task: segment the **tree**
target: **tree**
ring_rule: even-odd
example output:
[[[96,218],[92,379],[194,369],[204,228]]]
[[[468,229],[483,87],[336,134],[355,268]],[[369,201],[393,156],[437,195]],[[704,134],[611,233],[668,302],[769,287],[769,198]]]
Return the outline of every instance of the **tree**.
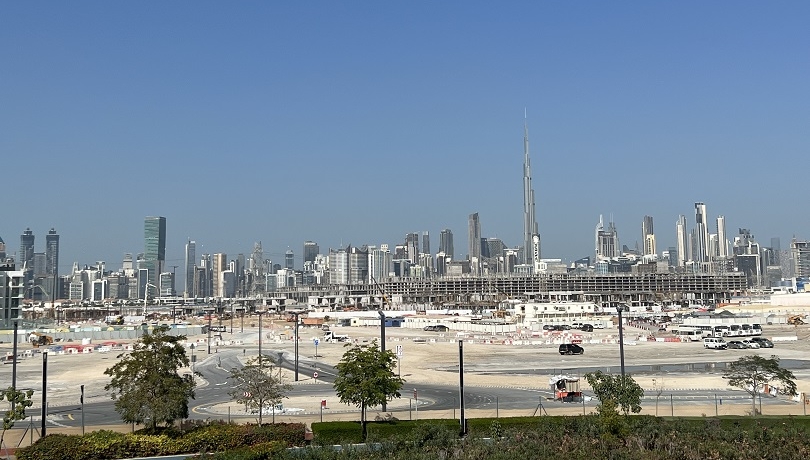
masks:
[[[585,377],[601,404],[597,408],[598,413],[609,412],[616,412],[619,407],[627,416],[630,412],[638,414],[641,410],[640,402],[645,392],[630,375],[621,376],[602,373],[598,369],[595,373],[585,373]]]
[[[4,390],[0,390],[0,401],[7,400],[10,404],[10,408],[5,413],[3,417],[3,430],[0,436],[0,447],[2,446],[5,433],[14,426],[16,421],[24,420],[27,416],[25,410],[33,404],[32,400],[33,390],[17,390],[13,387],[9,387]]]
[[[286,393],[292,389],[291,385],[283,383],[281,376],[273,377],[274,366],[270,357],[266,356],[262,359],[252,358],[240,369],[233,368],[229,378],[235,381],[235,385],[229,395],[239,403],[244,404],[249,408],[258,410],[258,421],[261,426],[263,410],[268,407],[273,407],[279,404],[286,397]]]
[[[394,371],[396,364],[396,355],[390,350],[383,351],[379,350],[376,340],[366,345],[359,345],[345,344],[348,350],[344,353],[340,362],[336,365],[337,376],[334,382],[336,393],[342,403],[351,404],[361,409],[362,438],[366,439],[367,432],[366,425],[366,408],[380,405],[395,398],[401,397],[400,390],[405,382]]]
[[[118,354],[119,362],[103,372],[111,377],[111,381],[105,388],[115,402],[115,410],[121,415],[123,422],[143,424],[153,431],[159,423],[172,424],[174,420],[188,417],[189,412],[188,403],[194,396],[195,381],[191,375],[180,376],[178,370],[189,365],[189,360],[181,342],[187,338],[183,335],[173,336],[168,335],[169,327],[161,326],[154,329],[152,333],[145,332],[143,336],[135,345],[134,352]]]
[[[731,385],[745,390],[752,398],[753,414],[757,414],[756,405],[756,399],[758,388],[772,382],[777,382],[782,385],[777,389],[780,393],[793,396],[797,394],[794,374],[789,370],[783,368],[779,365],[780,359],[773,354],[769,359],[758,355],[750,355],[742,357],[728,365],[723,377]]]

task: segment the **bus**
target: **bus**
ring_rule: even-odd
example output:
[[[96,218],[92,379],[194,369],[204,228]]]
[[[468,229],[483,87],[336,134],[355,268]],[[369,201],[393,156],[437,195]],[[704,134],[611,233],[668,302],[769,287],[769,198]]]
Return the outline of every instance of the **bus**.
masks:
[[[686,326],[679,326],[674,332],[675,336],[680,338],[683,341],[688,340],[694,342],[698,342],[703,340],[704,334],[704,330],[698,327]]]

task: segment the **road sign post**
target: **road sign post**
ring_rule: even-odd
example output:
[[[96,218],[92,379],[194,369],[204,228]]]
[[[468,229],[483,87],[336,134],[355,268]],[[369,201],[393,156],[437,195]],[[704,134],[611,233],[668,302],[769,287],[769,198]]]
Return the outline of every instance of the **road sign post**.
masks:
[[[318,373],[319,372],[314,372],[313,375],[313,377],[317,383]]]

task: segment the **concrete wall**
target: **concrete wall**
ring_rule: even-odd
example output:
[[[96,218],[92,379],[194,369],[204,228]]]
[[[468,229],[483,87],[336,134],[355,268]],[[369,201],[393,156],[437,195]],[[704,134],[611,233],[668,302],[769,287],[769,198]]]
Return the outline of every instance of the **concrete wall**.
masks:
[[[112,330],[84,330],[68,332],[57,332],[50,330],[46,330],[38,329],[37,332],[53,337],[56,344],[73,342],[77,343],[81,343],[82,339],[89,338],[95,343],[101,341],[115,341],[134,340],[143,336],[143,330],[139,327],[132,327],[132,328]],[[180,326],[169,330],[169,335],[175,336],[180,335],[190,336],[203,334],[204,328],[201,326]],[[13,331],[2,331],[0,334],[0,342],[7,343],[13,343]],[[29,334],[33,331],[20,329],[18,332],[18,344],[27,343]],[[93,329],[106,329],[104,328],[90,328]]]

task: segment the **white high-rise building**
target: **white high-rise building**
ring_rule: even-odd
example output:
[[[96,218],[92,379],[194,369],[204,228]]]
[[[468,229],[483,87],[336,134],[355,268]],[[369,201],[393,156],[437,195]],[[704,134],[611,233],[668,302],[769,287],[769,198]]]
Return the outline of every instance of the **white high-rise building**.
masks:
[[[716,221],[717,223],[718,250],[718,256],[722,259],[728,258],[728,242],[726,232],[725,218],[722,215],[717,217]]]
[[[687,261],[691,259],[689,248],[689,234],[687,226],[687,220],[684,215],[680,215],[676,224],[677,261],[679,267],[683,267]]]

